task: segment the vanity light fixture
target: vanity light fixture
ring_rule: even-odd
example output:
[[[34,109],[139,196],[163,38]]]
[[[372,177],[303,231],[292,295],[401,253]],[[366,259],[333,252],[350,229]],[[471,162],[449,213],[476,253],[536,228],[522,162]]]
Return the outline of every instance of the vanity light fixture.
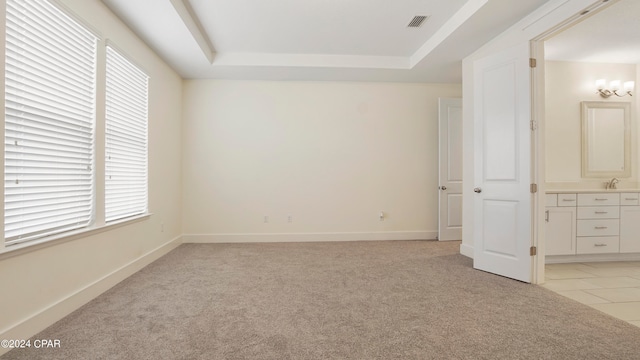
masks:
[[[606,79],[597,79],[596,82],[596,88],[598,92],[602,97],[607,98],[613,95],[615,95],[619,97],[623,97],[627,95],[632,96],[632,92],[635,84],[634,81],[628,81],[624,82],[623,87],[623,94],[618,93],[621,89],[621,80],[616,80],[609,82],[609,88],[606,88]]]

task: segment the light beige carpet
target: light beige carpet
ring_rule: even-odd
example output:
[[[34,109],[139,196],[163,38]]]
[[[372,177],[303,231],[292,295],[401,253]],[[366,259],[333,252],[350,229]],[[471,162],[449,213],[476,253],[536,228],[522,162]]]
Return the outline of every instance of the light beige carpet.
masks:
[[[185,244],[34,337],[40,339],[60,339],[62,348],[46,350],[12,350],[1,359],[370,359],[640,359],[640,329],[537,286],[522,283],[472,269],[472,261],[458,254],[459,242],[396,241],[388,242],[254,244]]]

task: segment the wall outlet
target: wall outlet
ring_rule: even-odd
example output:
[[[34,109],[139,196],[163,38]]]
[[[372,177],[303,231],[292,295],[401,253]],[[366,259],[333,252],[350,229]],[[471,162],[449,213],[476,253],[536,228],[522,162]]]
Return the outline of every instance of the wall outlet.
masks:
[[[164,223],[161,223],[161,228],[160,226],[161,230],[160,228],[161,232],[164,232]]]
[[[287,220],[288,223],[292,223],[292,215],[288,215]]]
[[[263,218],[263,222],[265,223],[269,223],[269,216],[267,215],[266,214]]]

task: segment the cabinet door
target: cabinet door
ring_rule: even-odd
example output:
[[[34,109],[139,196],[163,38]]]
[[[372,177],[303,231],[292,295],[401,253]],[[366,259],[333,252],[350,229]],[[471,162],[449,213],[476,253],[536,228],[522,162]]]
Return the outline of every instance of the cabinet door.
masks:
[[[548,213],[546,225],[546,255],[572,255],[576,254],[576,207],[549,207],[546,209]]]
[[[640,206],[621,206],[620,215],[620,253],[631,253],[640,252]]]

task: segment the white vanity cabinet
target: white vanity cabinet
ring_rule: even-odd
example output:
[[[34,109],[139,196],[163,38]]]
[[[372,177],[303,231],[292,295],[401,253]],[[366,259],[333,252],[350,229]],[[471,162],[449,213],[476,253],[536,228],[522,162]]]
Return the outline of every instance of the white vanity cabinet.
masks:
[[[620,253],[640,253],[640,194],[636,193],[621,193],[620,220]]]
[[[620,193],[594,194],[586,193],[588,194],[577,194],[577,245],[576,254],[619,253],[620,218],[619,220],[620,206]]]
[[[631,253],[640,253],[640,193],[628,192],[630,193],[619,192],[595,193],[589,192],[581,193],[546,193],[546,255],[552,256],[557,255],[591,256],[593,254],[612,254]],[[572,261],[565,256],[566,261]]]
[[[572,255],[576,253],[576,201],[575,194],[546,194],[546,227],[545,231],[546,241],[546,255]]]

